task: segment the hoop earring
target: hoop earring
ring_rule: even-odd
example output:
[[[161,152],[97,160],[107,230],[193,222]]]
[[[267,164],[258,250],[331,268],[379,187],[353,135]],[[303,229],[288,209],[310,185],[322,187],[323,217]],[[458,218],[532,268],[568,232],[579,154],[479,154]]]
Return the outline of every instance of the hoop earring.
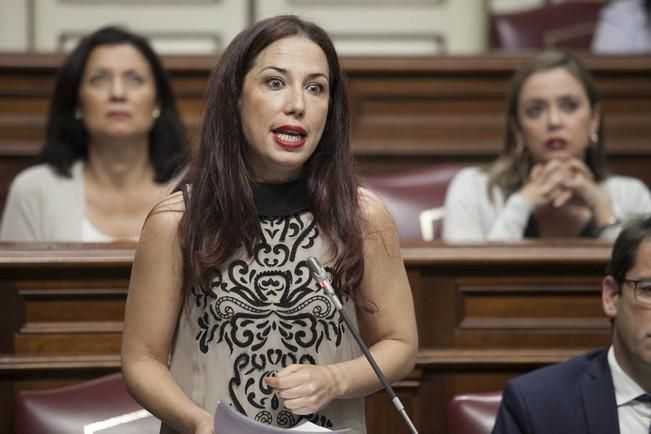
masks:
[[[83,114],[81,110],[80,109],[76,109],[74,113],[74,116],[76,120],[81,120],[83,116]]]
[[[152,114],[152,118],[155,119],[159,118],[159,117],[161,113],[159,108],[157,107],[153,109]]]

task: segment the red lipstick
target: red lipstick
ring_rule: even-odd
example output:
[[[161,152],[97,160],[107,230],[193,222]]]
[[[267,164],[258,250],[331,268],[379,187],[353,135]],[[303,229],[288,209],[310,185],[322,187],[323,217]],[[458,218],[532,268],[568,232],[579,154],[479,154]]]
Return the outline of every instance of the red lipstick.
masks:
[[[545,147],[549,150],[555,151],[559,150],[563,150],[567,148],[568,144],[566,140],[561,138],[554,138],[547,140],[545,143]]]
[[[305,143],[305,138],[308,134],[302,127],[294,125],[282,125],[272,130],[274,141],[281,146],[285,148],[297,148],[302,147]]]

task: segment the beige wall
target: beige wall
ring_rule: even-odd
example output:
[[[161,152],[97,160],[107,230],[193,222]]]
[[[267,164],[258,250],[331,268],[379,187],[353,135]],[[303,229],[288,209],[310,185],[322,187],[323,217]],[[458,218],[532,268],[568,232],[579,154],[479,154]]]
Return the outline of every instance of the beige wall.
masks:
[[[28,25],[27,0],[0,0],[0,50],[5,51],[25,51],[28,46],[28,36],[30,32]]]
[[[74,45],[80,36],[101,26],[112,23],[124,25],[150,38],[155,48],[162,53],[210,54],[220,52],[236,33],[252,20],[283,13],[295,13],[314,19],[330,32],[341,54],[394,55],[429,54],[469,54],[483,52],[486,46],[486,23],[489,9],[501,12],[513,11],[542,4],[544,0],[0,0],[0,51],[37,51],[41,52],[64,51]]]
[[[335,42],[339,52],[347,54],[393,54],[397,55],[414,54],[468,53],[484,51],[485,15],[484,0],[403,0],[402,2],[385,0],[265,0],[256,4],[256,17],[261,18],[283,13],[290,12],[314,19],[329,31]]]
[[[539,6],[543,4],[545,0],[491,0],[491,9],[496,12],[511,12]]]
[[[64,51],[74,45],[80,36],[107,24],[123,25],[150,38],[156,49],[166,53],[218,53],[248,21],[246,3],[239,0],[29,0],[0,0],[0,30],[11,25],[12,31],[1,30],[2,39],[0,46],[4,49],[32,50],[41,52]]]

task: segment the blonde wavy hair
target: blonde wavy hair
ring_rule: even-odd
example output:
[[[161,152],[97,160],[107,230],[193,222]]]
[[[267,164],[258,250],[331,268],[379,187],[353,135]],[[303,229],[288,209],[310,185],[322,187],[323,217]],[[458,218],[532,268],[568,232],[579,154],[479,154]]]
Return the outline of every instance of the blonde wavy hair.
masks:
[[[530,76],[538,72],[562,67],[580,82],[587,95],[592,110],[595,110],[600,102],[600,97],[597,91],[592,75],[576,57],[568,53],[555,50],[546,50],[532,57],[526,61],[517,69],[512,78],[510,91],[507,101],[505,146],[499,157],[484,169],[488,174],[488,195],[493,200],[493,192],[496,185],[506,197],[513,192],[519,190],[526,181],[530,171],[534,164],[532,157],[525,146],[518,146],[516,133],[519,128],[518,113],[518,104],[521,91],[524,84]],[[597,182],[604,180],[608,175],[605,162],[604,123],[602,114],[597,133],[597,140],[589,143],[586,149],[585,162],[590,169]]]

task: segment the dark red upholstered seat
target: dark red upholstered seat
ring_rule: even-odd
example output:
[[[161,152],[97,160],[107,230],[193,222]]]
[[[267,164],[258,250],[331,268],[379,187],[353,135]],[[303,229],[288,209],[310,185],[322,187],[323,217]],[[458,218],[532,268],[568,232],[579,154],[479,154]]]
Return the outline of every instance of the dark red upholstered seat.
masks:
[[[590,2],[564,2],[555,4],[548,4],[543,6],[514,13],[498,14],[493,14],[490,19],[490,29],[489,46],[494,49],[513,50],[531,48],[539,49],[544,48],[577,49],[588,50],[590,46],[602,4]]]
[[[443,207],[448,186],[453,177],[463,166],[452,164],[440,164],[405,172],[382,175],[367,176],[362,180],[365,187],[379,195],[385,202],[394,217],[401,240],[423,240],[440,239],[444,212]]]
[[[492,392],[487,392],[457,395],[448,403],[448,414],[449,434],[489,434],[493,428],[502,397],[502,391],[496,391]]]
[[[60,388],[38,391],[22,391],[17,394],[14,424],[16,434],[117,434],[136,433],[140,434],[159,433],[160,422],[144,410],[128,394],[121,372],[85,382]]]

